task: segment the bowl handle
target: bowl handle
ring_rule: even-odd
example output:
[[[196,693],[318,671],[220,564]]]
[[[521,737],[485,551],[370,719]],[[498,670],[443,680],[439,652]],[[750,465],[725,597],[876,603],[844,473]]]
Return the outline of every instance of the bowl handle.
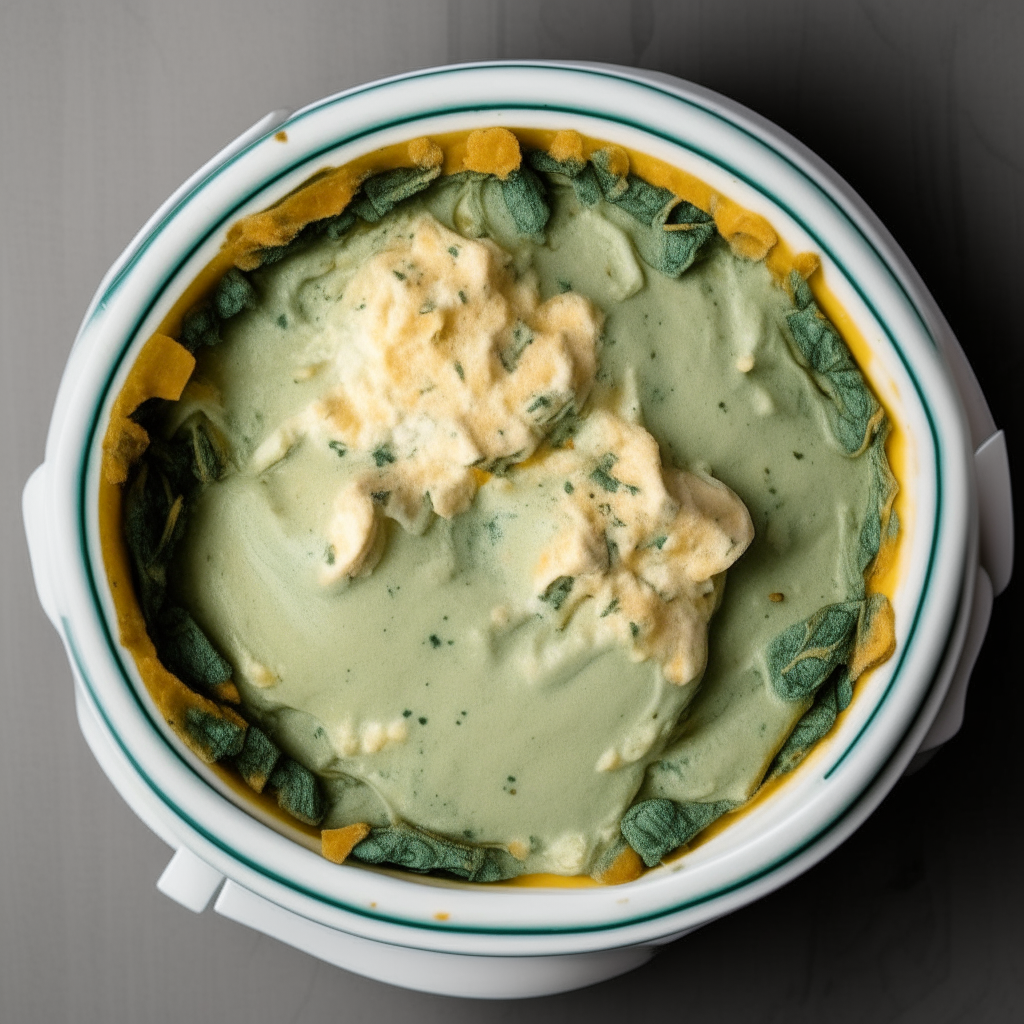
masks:
[[[22,497],[22,510],[34,582],[41,605],[52,625],[60,633],[60,616],[51,583],[50,565],[47,556],[48,549],[46,533],[47,512],[46,491],[46,466],[44,462],[32,473],[25,485]]]
[[[192,852],[186,847],[182,846],[175,853],[157,882],[158,890],[188,909],[196,913],[204,911],[224,880],[224,876]]]
[[[1008,585],[1012,573],[1014,554],[1014,524],[1010,470],[1005,433],[998,429],[977,447],[974,458],[979,500],[980,560],[990,578],[993,595],[998,596]]]

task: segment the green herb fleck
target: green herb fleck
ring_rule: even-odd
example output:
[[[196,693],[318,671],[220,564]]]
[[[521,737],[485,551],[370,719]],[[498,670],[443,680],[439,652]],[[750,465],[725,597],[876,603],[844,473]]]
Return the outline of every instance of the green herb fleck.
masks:
[[[500,477],[504,477],[508,471],[516,462],[522,458],[523,452],[520,450],[508,456],[501,457],[484,467],[489,472]]]
[[[571,282],[563,279],[558,279],[558,285],[559,291],[563,294],[572,290]]]
[[[328,447],[336,453],[340,457],[344,457],[347,451],[346,447],[342,442],[335,440],[328,441]]]
[[[564,410],[558,417],[548,437],[550,445],[554,448],[564,447],[566,443],[574,437],[580,425],[580,420],[576,412],[571,406],[567,405]]]
[[[534,339],[533,333],[526,324],[518,320],[512,330],[512,342],[500,355],[501,362],[506,371],[510,373],[515,370],[524,350],[531,344]]]
[[[403,716],[403,717],[407,718],[411,717],[412,713],[411,709],[406,709],[402,712]]]
[[[428,719],[425,717],[419,717],[418,720],[419,724],[423,725],[427,725]]]
[[[393,464],[396,460],[389,443],[384,443],[372,452],[372,458],[374,459],[375,465],[379,468],[387,464]]]
[[[549,398],[545,396],[537,396],[527,409],[528,414],[534,412],[540,409],[549,407],[551,403]]]
[[[570,494],[574,493],[574,485],[569,481],[564,482],[564,490],[566,494]]]
[[[609,537],[606,532],[605,537],[609,565],[613,565],[617,561],[619,554],[619,550],[616,542]],[[625,524],[617,523],[617,525],[623,525]]]
[[[624,488],[632,495],[636,495],[639,491],[638,487],[622,482],[610,474],[610,470],[618,460],[614,454],[610,452],[602,456],[597,466],[590,475],[590,479],[609,493],[616,493],[620,486]]]
[[[602,618],[616,611],[619,606],[619,600],[616,596],[600,614]]]
[[[458,295],[462,303],[465,304],[469,301],[464,290],[459,290]]]
[[[390,491],[384,490],[371,492],[371,498],[374,503],[380,505],[385,505],[390,495]]]
[[[283,329],[287,327],[287,316],[283,313],[278,316],[276,323],[279,327]]]
[[[793,453],[794,457],[798,460],[800,460],[804,458],[804,454],[801,452],[793,451]]]
[[[335,563],[336,553],[334,545],[328,545],[325,551],[325,560],[328,565],[332,565]]]
[[[629,624],[631,632],[633,638],[638,638],[640,630],[638,625],[634,622],[631,621]]]
[[[551,605],[554,610],[559,610],[571,591],[574,583],[574,578],[570,576],[560,576],[549,585],[541,596],[541,600]]]
[[[429,638],[432,647],[436,649],[442,646],[442,642],[440,638],[435,634],[431,634]]]
[[[406,275],[397,270],[393,270],[393,274],[398,280],[403,281],[406,279]]]
[[[613,493],[617,492],[619,485],[619,481],[610,475],[600,467],[596,467],[590,474],[590,479],[608,492]]]
[[[459,254],[459,249],[455,246],[450,246],[448,249],[449,254],[454,258],[457,258]]]
[[[454,368],[456,372],[460,379],[464,381],[465,379],[464,369],[459,361],[455,361]]]

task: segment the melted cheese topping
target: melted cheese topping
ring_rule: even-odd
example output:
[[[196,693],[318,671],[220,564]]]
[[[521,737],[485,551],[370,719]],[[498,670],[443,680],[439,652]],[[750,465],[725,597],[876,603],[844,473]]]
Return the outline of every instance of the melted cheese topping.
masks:
[[[448,519],[468,509],[486,469],[498,471],[532,457],[560,419],[581,409],[594,383],[602,315],[586,298],[571,292],[540,302],[536,274],[517,274],[511,256],[489,239],[467,240],[424,213],[389,247],[368,259],[340,295],[325,326],[334,355],[323,361],[324,341],[298,375],[302,380],[330,371],[338,380],[324,395],[268,435],[252,456],[248,472],[262,474],[307,437],[327,444],[360,467],[338,490],[328,531],[328,559],[319,574],[324,585],[372,572],[385,549],[381,518],[391,517],[413,533],[423,532],[433,512]],[[707,660],[707,625],[720,599],[722,574],[749,545],[754,531],[745,506],[731,490],[709,477],[663,468],[657,441],[640,424],[608,409],[596,409],[584,418],[571,447],[545,450],[537,465],[541,475],[565,480],[557,514],[561,530],[540,556],[535,571],[535,611],[555,613],[562,625],[586,597],[600,606],[600,639],[623,642],[637,661],[656,658],[668,680],[681,686],[701,676]],[[640,757],[650,743],[611,756],[605,769]]]
[[[542,553],[535,571],[539,597],[568,614],[585,598],[595,598],[599,609],[599,635],[609,633],[631,648],[636,660],[656,658],[668,680],[681,686],[700,676],[707,661],[707,626],[721,596],[722,576],[753,540],[753,526],[744,503],[726,486],[713,478],[662,466],[657,441],[641,426],[605,410],[596,410],[585,420],[571,450],[552,454],[545,465],[549,472],[565,478],[560,510],[567,524]]]
[[[577,294],[558,295],[540,303],[535,275],[516,276],[510,256],[489,240],[467,240],[424,215],[398,243],[368,260],[349,285],[324,333],[337,341],[332,367],[340,382],[300,414],[270,434],[254,454],[248,471],[259,474],[281,459],[304,437],[314,437],[364,462],[366,467],[339,492],[329,538],[335,557],[321,574],[325,583],[371,571],[380,555],[379,520],[384,514],[416,533],[429,523],[430,511],[448,519],[468,509],[485,470],[499,469],[532,455],[558,418],[581,407],[593,384],[602,314],[588,301]],[[302,368],[306,375],[323,371],[320,363]]]

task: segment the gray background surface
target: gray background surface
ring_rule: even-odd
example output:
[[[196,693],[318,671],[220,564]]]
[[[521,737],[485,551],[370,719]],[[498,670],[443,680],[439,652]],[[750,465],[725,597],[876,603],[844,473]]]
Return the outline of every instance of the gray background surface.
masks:
[[[649,967],[593,989],[525,1004],[465,1002],[404,992],[344,973],[209,913],[198,918],[159,895],[153,886],[170,853],[127,809],[101,774],[77,731],[68,666],[34,596],[20,522],[19,489],[41,457],[53,399],[77,324],[103,272],[154,208],[196,167],[270,108],[300,105],[354,84],[418,67],[481,58],[545,57],[601,60],[665,70],[724,92],[791,130],[837,168],[880,214],[919,268],[962,340],[1011,443],[1020,482],[1024,204],[1024,4],[1017,2],[752,0],[225,0],[5,0],[0,7],[0,412],[4,441],[0,448],[0,687],[0,1022],[313,1021],[475,1021],[650,1018],[662,1014],[712,1021],[1000,1022],[1024,1019],[1024,851],[1021,669],[1009,652],[1021,620],[1020,583],[1001,598],[969,699],[967,726],[926,770],[901,784],[867,825],[834,855],[786,889],[671,946]]]

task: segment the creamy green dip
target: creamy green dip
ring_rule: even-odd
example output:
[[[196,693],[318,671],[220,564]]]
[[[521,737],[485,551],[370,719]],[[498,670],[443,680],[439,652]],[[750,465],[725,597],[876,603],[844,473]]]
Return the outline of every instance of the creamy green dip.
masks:
[[[794,305],[763,264],[738,259],[720,239],[680,278],[667,278],[637,260],[627,215],[605,203],[583,208],[569,187],[554,186],[545,241],[520,237],[501,199],[497,181],[443,180],[375,225],[363,224],[252,274],[261,302],[224,325],[224,343],[199,353],[195,383],[168,414],[167,432],[199,408],[221,429],[237,469],[199,493],[170,571],[170,589],[231,663],[246,711],[292,756],[322,777],[329,807],[322,827],[402,821],[454,839],[509,847],[525,872],[586,873],[616,837],[623,813],[637,797],[706,802],[747,800],[810,701],[781,701],[770,685],[763,651],[773,637],[823,607],[864,590],[855,554],[873,479],[869,460],[844,455],[830,433],[826,397],[796,359],[786,317]],[[597,380],[587,408],[637,406],[667,465],[710,473],[741,496],[755,527],[754,543],[728,572],[722,605],[712,620],[704,679],[674,686],[654,658],[636,662],[624,645],[595,638],[603,608],[583,601],[566,621],[528,612],[533,565],[556,531],[554,510],[563,486],[530,462],[482,485],[468,509],[448,520],[433,516],[419,536],[385,519],[382,555],[370,574],[325,588],[316,575],[333,556],[324,538],[334,496],[352,470],[351,453],[306,438],[260,474],[241,471],[272,432],[321,394],[322,380],[301,370],[315,360],[319,326],[360,267],[425,213],[469,238],[488,236],[512,254],[518,271],[538,274],[542,299],[570,291],[586,297],[605,314]],[[626,754],[612,769],[601,759],[613,748]]]

